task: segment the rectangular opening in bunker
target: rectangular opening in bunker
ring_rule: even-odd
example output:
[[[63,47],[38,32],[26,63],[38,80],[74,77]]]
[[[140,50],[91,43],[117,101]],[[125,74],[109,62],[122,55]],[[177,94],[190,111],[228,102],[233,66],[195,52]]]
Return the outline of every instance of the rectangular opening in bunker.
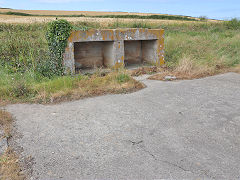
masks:
[[[95,41],[93,42],[78,42],[74,43],[74,52],[75,68],[76,70],[83,69],[89,69],[101,67],[107,67],[112,66],[113,60],[113,41]]]
[[[125,41],[124,42],[124,62],[125,66],[139,65],[144,64],[149,64],[154,63],[156,62],[157,52],[157,40],[127,40]]]

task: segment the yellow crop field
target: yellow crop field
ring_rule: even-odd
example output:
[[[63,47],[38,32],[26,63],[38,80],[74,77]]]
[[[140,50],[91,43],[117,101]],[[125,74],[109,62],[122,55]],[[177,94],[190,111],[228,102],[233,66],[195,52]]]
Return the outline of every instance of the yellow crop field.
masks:
[[[39,15],[84,15],[91,16],[108,15],[139,15],[143,16],[152,15],[167,15],[165,14],[160,14],[148,13],[144,13],[126,12],[112,12],[94,11],[67,11],[49,10],[26,10],[8,9],[0,9],[0,12],[17,12],[30,14]]]
[[[117,18],[100,18],[82,17],[61,17],[61,19],[65,19],[71,22],[97,22],[103,24],[109,24],[113,23],[117,21],[124,23],[139,22],[154,24],[158,24],[159,23],[163,24],[188,23],[200,23],[202,22],[186,21],[168,20],[148,19],[131,19],[121,18],[115,19]],[[28,16],[24,16],[6,15],[0,15],[0,22],[5,23],[34,23],[47,22],[57,19],[54,17],[44,17],[38,16],[40,17]]]
[[[135,19],[123,18],[112,18],[90,17],[93,16],[116,15],[137,15],[142,16],[159,15],[172,16],[170,15],[163,14],[143,13],[119,12],[112,12],[90,11],[65,11],[43,10],[27,10],[5,9],[0,9],[0,13],[6,13],[11,12],[24,13],[33,15],[37,15],[35,16],[26,16],[10,15],[0,14],[0,22],[5,23],[31,23],[48,22],[53,20],[57,18],[53,17],[47,17],[50,16],[63,16],[80,15],[89,16],[87,17],[60,17],[61,19],[65,19],[71,22],[97,22],[102,24],[106,24],[107,22],[107,25],[113,23],[117,21],[124,23],[139,22],[154,24],[159,24],[159,23],[163,24],[184,23],[199,23],[199,21],[193,22],[195,21],[174,20],[152,19],[139,19],[133,18]],[[214,20],[208,20],[212,22]]]

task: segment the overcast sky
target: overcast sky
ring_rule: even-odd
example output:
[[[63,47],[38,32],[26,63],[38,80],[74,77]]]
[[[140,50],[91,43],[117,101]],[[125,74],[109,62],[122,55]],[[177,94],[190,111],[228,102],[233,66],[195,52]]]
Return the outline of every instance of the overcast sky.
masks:
[[[114,11],[137,12],[141,12],[158,13],[180,15],[187,15],[197,17],[202,16],[206,16],[210,18],[221,19],[227,19],[236,17],[239,18],[240,16],[240,0],[182,0],[0,0],[0,7],[5,7],[17,9],[43,10],[68,10],[91,11]]]

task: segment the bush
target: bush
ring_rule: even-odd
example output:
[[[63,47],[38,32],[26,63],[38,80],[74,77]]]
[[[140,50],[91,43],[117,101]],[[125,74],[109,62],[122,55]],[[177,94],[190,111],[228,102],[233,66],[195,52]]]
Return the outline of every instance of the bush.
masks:
[[[50,62],[45,62],[48,64],[44,64],[42,67],[41,65],[40,68],[43,67],[43,72],[50,70],[50,71],[55,73],[57,75],[63,75],[64,70],[62,62],[63,60],[63,55],[65,51],[65,49],[67,45],[67,40],[71,34],[72,26],[68,21],[64,20],[57,20],[49,23],[47,28],[46,39],[47,39],[50,52]],[[49,66],[49,70],[48,68]]]
[[[236,18],[233,19],[229,21],[226,21],[225,24],[225,26],[229,29],[235,30],[240,29],[240,20],[239,20]]]
[[[207,21],[208,18],[205,16],[201,16],[199,17],[200,21]]]

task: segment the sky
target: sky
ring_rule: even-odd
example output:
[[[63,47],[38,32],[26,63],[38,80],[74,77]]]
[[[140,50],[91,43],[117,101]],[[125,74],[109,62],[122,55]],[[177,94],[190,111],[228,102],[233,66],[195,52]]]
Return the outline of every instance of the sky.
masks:
[[[156,13],[167,14],[195,16],[193,17],[205,16],[212,19],[223,19],[240,18],[240,0],[0,0],[0,7],[11,8],[15,9],[38,10],[65,10],[88,11],[116,11],[133,12]]]

